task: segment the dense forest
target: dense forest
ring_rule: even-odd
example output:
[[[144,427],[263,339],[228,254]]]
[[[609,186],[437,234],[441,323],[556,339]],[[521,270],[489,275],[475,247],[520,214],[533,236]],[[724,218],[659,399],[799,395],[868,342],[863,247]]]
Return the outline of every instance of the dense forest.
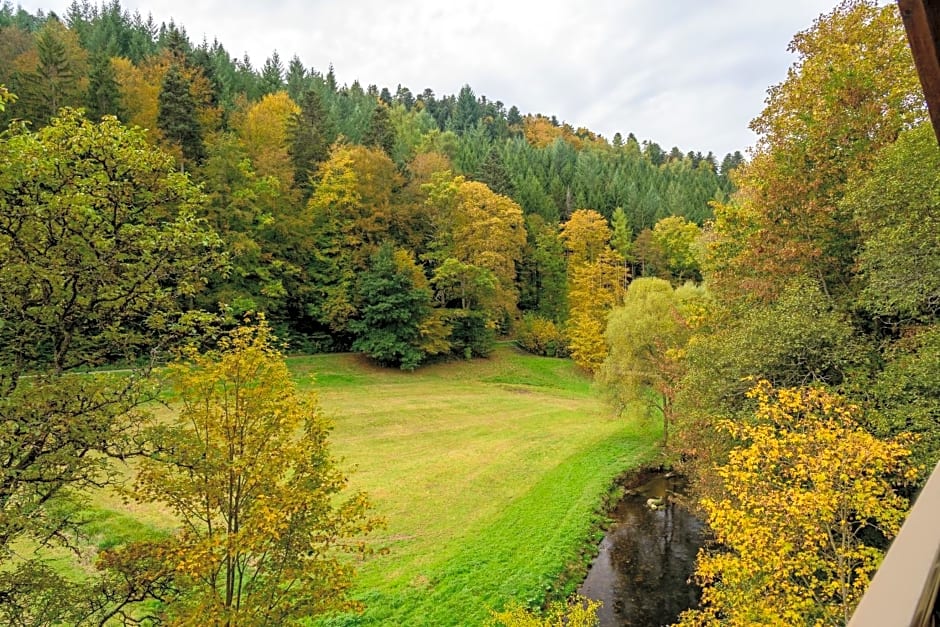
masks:
[[[146,130],[147,140],[169,152],[206,196],[198,212],[221,237],[230,262],[196,298],[197,306],[238,318],[246,311],[262,311],[296,350],[360,350],[385,363],[411,368],[432,355],[486,355],[496,334],[508,331],[523,312],[558,325],[567,319],[566,249],[559,227],[579,210],[590,210],[618,229],[618,248],[625,273],[697,278],[688,235],[712,215],[709,203],[730,193],[729,173],[744,160],[739,152],[725,157],[719,167],[715,155],[671,150],[617,134],[611,141],[543,115],[526,115],[464,87],[457,95],[436,96],[430,88],[416,95],[407,87],[339,85],[332,67],[325,73],[306,67],[296,55],[285,65],[275,51],[257,70],[248,58],[233,59],[219,42],[193,44],[182,26],[128,14],[117,1],[100,6],[74,1],[64,16],[27,14],[7,2],[0,11],[0,80],[18,99],[6,110],[4,120],[27,120],[33,132],[48,124],[62,107],[82,107],[89,121],[108,115]]]
[[[202,596],[186,592],[205,576],[191,556],[211,554],[225,541],[192,532],[168,547],[146,543],[105,553],[93,596],[49,592],[55,574],[39,562],[0,576],[0,616],[114,618],[146,599],[175,599],[181,621],[207,611],[258,612],[232,603],[234,581],[247,573],[278,582],[290,570],[300,592],[271,602],[282,618],[347,608],[348,565],[316,543],[306,563],[295,548],[312,534],[321,514],[339,538],[353,538],[377,525],[360,494],[337,506],[344,482],[325,449],[326,430],[294,395],[274,335],[298,352],[356,351],[381,364],[411,370],[431,361],[486,356],[502,334],[537,355],[572,358],[625,415],[638,406],[663,424],[662,460],[689,474],[720,549],[701,553],[697,578],[704,587],[702,607],[684,614],[682,624],[843,624],[940,450],[940,159],[897,8],[863,0],[846,0],[792,40],[796,61],[784,81],[769,89],[765,109],[750,125],[760,138],[749,156],[688,153],[616,134],[612,139],[475,94],[468,84],[455,96],[338,82],[332,66],[325,73],[273,54],[256,70],[249,58],[233,59],[219,42],[193,44],[182,26],[129,14],[116,0],[99,6],[75,1],[62,17],[0,6],[0,287],[0,463],[0,562],[18,538],[63,539],[75,521],[62,496],[110,481],[107,459],[143,456],[142,491],[199,520],[194,495],[245,462],[206,458],[184,426],[144,428],[144,405],[161,394],[152,376],[172,348],[190,346],[170,369],[195,435],[212,430],[211,402],[225,407],[227,382],[266,381],[246,394],[278,419],[251,437],[291,453],[274,469],[256,468],[282,500],[260,503],[258,533],[211,578]],[[75,371],[134,366],[134,377],[68,376]]]

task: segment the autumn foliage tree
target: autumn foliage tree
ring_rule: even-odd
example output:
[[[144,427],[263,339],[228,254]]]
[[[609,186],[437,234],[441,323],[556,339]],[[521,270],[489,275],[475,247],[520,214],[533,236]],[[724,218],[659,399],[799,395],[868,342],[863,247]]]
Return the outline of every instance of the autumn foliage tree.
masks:
[[[747,395],[757,404],[752,422],[722,421],[721,428],[739,443],[719,470],[726,496],[701,501],[721,549],[701,551],[695,576],[703,587],[701,608],[684,612],[679,624],[686,627],[708,625],[840,625],[846,623],[880,561],[881,552],[869,538],[892,538],[899,530],[908,502],[894,491],[893,482],[913,479],[917,472],[907,464],[910,440],[904,436],[889,440],[875,438],[858,425],[860,409],[824,388],[807,387],[774,389],[769,383],[760,380]]]
[[[140,129],[130,130],[109,116],[97,125],[66,109],[36,134],[17,127],[0,137],[0,462],[0,622],[7,624],[73,623],[72,619],[40,614],[51,608],[32,593],[53,590],[52,599],[65,600],[63,612],[81,609],[70,592],[73,587],[39,559],[12,561],[12,547],[25,538],[42,543],[70,543],[83,522],[77,506],[85,490],[110,483],[115,475],[108,456],[125,456],[140,450],[147,402],[153,399],[152,360],[195,328],[180,306],[203,288],[205,274],[219,267],[216,236],[194,215],[204,200],[199,190],[174,168],[171,157],[149,145]],[[130,375],[90,374],[86,371],[121,359],[134,368]]]
[[[104,564],[116,570],[126,561],[152,563],[173,584],[165,587],[164,617],[177,624],[280,625],[333,610],[347,609],[357,605],[346,598],[354,568],[344,553],[364,554],[368,550],[361,538],[380,521],[369,516],[369,503],[364,494],[345,492],[347,479],[336,464],[328,445],[329,422],[320,414],[314,396],[299,393],[264,319],[239,327],[221,339],[218,349],[204,353],[189,349],[169,370],[180,408],[176,419],[152,432],[159,451],[141,465],[134,490],[139,499],[162,503],[182,521],[179,531],[167,539],[119,549],[105,555]]]
[[[284,90],[266,95],[258,102],[250,106],[247,110],[233,125],[244,144],[255,168],[259,175],[277,177],[285,191],[290,189],[294,176],[293,166],[289,153],[289,139],[288,130],[290,122],[301,111]]]
[[[621,256],[613,250],[607,250],[599,255],[595,261],[579,265],[569,269],[569,297],[570,309],[567,324],[569,347],[572,359],[583,368],[595,373],[607,356],[609,348],[605,336],[608,315],[614,308],[622,303],[626,270]]]
[[[712,246],[712,285],[727,295],[743,299],[773,299],[787,278],[803,273],[824,284],[830,293],[846,289],[858,235],[850,212],[838,203],[846,191],[847,180],[871,169],[879,149],[895,140],[901,130],[924,116],[923,100],[902,24],[896,7],[863,0],[846,0],[794,38],[789,48],[799,57],[784,82],[769,89],[766,109],[750,125],[760,136],[752,160],[734,172],[739,191],[730,205],[720,207],[721,219],[716,221],[716,239]]]
[[[571,357],[582,367],[592,372],[596,371],[607,355],[608,347],[604,336],[607,324],[607,314],[616,306],[621,304],[629,273],[622,256],[610,247],[611,230],[605,218],[593,210],[580,209],[574,212],[569,220],[562,226],[560,236],[568,252],[568,297],[569,309],[567,327]]]

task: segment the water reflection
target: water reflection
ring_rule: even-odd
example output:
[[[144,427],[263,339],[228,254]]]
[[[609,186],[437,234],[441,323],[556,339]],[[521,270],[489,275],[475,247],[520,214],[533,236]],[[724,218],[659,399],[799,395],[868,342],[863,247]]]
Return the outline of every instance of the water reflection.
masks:
[[[682,611],[697,604],[700,592],[697,587],[688,583],[698,549],[704,543],[704,524],[670,497],[671,492],[680,492],[685,487],[681,480],[660,475],[655,477],[620,502],[610,517],[615,521],[601,543],[600,551],[580,589],[581,595],[604,602],[599,613],[601,627],[669,625]]]

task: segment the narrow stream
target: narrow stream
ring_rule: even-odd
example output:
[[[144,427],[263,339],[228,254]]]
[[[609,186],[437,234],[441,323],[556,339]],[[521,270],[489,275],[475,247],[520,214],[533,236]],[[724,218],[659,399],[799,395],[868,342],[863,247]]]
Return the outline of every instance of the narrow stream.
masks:
[[[646,476],[647,481],[626,494],[610,516],[614,521],[600,545],[600,550],[579,590],[580,595],[604,602],[598,613],[601,627],[619,627],[627,625],[656,627],[673,623],[682,611],[698,604],[700,593],[698,587],[688,581],[693,572],[697,551],[705,541],[704,524],[670,497],[682,493],[686,483],[680,478],[656,473]]]

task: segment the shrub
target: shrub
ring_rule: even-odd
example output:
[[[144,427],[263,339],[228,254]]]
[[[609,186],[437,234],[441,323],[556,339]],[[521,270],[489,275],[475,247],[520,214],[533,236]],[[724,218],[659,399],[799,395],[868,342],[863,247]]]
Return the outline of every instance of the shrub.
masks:
[[[519,325],[517,335],[517,342],[520,347],[529,352],[539,355],[553,357],[568,357],[570,353],[564,332],[552,321],[535,314],[526,314]]]

